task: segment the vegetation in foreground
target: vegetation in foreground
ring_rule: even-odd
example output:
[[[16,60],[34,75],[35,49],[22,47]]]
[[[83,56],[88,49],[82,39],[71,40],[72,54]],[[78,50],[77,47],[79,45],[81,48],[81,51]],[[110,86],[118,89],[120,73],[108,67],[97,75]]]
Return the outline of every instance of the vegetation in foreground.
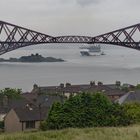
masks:
[[[106,96],[102,93],[93,93],[95,94],[89,93],[82,93],[75,96],[72,96],[67,100],[63,103],[54,103],[49,112],[49,114],[46,120],[42,123],[41,128],[43,130],[48,130],[52,129],[52,130],[56,129],[73,128],[77,128],[96,127],[115,126],[126,126],[132,123],[132,118],[126,111],[124,106],[120,105],[117,103],[113,103],[109,100],[107,96]]]
[[[76,129],[70,128],[72,129],[67,129],[51,131],[41,132],[31,132],[12,134],[1,134],[0,136],[0,140],[94,140],[92,139],[97,140],[136,140],[140,139],[140,126],[130,126],[128,127],[115,127],[97,128],[92,128]]]

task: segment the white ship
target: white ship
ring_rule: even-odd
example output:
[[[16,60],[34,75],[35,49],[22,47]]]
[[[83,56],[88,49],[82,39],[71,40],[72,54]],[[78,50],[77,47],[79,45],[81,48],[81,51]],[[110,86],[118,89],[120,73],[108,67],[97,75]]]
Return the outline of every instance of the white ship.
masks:
[[[81,50],[80,51],[81,55],[84,56],[91,56],[104,55],[104,53],[105,52],[101,51],[101,49],[100,45],[89,45],[91,46],[84,47],[80,47]]]

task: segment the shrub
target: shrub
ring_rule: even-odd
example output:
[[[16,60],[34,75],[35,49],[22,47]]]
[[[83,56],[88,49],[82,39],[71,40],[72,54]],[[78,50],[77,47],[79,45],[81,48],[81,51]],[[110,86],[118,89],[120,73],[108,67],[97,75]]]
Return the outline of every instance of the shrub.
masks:
[[[71,97],[62,104],[60,103],[54,103],[50,111],[47,119],[42,125],[43,130],[48,129],[59,129],[71,127],[75,128],[76,127],[81,128],[88,127],[107,126],[111,126],[128,125],[130,122],[130,120],[128,116],[127,116],[123,106],[111,102],[104,94],[100,93],[81,93],[81,94],[74,96],[69,96]]]
[[[140,122],[140,103],[136,102],[130,102],[132,103],[128,103],[124,104],[124,107],[126,111],[128,117],[129,116],[131,118],[131,122],[133,123],[137,123]]]
[[[108,116],[108,122],[107,120],[108,124],[106,125],[111,126],[125,126],[130,124],[131,122],[131,118],[127,113],[124,107],[124,106],[121,105],[117,103],[113,103],[111,107],[110,106],[108,113],[109,111]]]
[[[140,84],[137,84],[135,88],[138,89],[140,89]]]

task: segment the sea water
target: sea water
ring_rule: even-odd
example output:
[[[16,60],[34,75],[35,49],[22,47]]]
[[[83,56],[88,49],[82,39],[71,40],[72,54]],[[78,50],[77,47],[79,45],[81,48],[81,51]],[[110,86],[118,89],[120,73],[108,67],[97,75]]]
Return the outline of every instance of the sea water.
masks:
[[[74,84],[88,84],[91,80],[95,80],[96,82],[101,81],[106,84],[111,83],[115,83],[116,79],[124,83],[136,84],[140,83],[140,51],[135,50],[122,47],[114,46],[102,46],[102,50],[107,55],[95,56],[81,56],[80,53],[80,48],[79,50],[80,45],[72,44],[51,44],[49,45],[45,44],[43,45],[39,45],[31,46],[16,50],[5,54],[0,56],[0,58],[6,58],[14,57],[18,58],[24,55],[29,55],[37,53],[41,54],[45,57],[49,57],[49,56],[57,58],[61,58],[65,60],[65,62],[57,62],[49,63],[51,62],[33,63],[10,63],[0,62],[0,89],[7,87],[16,88],[20,88],[24,91],[31,91],[33,84],[37,84],[40,86],[60,85],[60,83],[64,83],[68,82]]]

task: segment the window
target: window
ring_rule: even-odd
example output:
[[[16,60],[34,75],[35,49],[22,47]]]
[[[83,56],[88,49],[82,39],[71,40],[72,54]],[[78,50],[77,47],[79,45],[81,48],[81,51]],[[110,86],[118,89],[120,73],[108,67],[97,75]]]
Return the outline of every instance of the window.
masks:
[[[35,121],[27,121],[26,124],[26,128],[28,129],[35,128]]]

